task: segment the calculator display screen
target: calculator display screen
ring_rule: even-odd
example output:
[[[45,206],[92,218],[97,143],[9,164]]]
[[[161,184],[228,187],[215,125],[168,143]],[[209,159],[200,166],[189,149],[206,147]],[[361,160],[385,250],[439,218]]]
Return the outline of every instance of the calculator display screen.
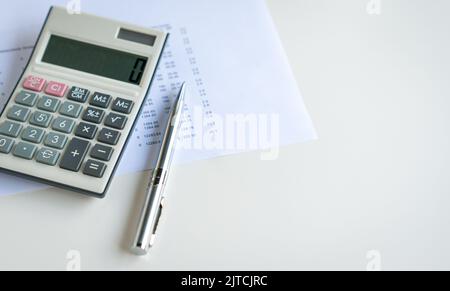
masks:
[[[133,84],[138,85],[140,84],[145,68],[147,64],[148,58],[126,52],[95,45],[88,43],[53,35],[50,38],[43,56],[42,61],[43,62],[89,73]]]

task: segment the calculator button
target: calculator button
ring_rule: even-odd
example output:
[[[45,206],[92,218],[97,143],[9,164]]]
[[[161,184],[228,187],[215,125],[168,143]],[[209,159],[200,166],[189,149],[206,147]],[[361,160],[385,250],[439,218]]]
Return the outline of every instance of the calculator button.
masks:
[[[65,94],[68,88],[69,87],[65,84],[57,82],[51,81],[50,81],[47,86],[45,90],[45,93],[53,96],[59,97],[63,97]]]
[[[69,143],[67,147],[65,152],[61,158],[60,167],[67,170],[78,172],[81,167],[83,161],[89,149],[90,145],[88,141],[76,138],[73,138]]]
[[[21,136],[23,140],[28,141],[34,143],[39,143],[41,142],[43,138],[45,133],[44,130],[32,127],[28,127],[24,129]]]
[[[95,92],[91,98],[90,103],[88,104],[95,106],[103,108],[108,108],[109,105],[111,101],[112,97],[109,95],[96,92]]]
[[[120,132],[104,128],[104,129],[101,130],[98,137],[98,141],[100,141],[100,142],[112,145],[116,145],[117,144],[120,137]]]
[[[98,159],[104,161],[109,161],[111,158],[114,150],[110,147],[98,144],[96,144],[91,151],[90,156],[93,158]]]
[[[82,103],[86,102],[90,92],[88,89],[81,88],[79,87],[73,86],[69,92],[67,98],[70,100]]]
[[[18,104],[24,105],[26,106],[33,107],[35,104],[37,100],[38,95],[35,93],[33,93],[25,91],[20,91],[22,92],[19,92],[15,99],[15,102]]]
[[[86,175],[92,176],[98,178],[102,178],[106,169],[106,165],[103,163],[96,161],[92,160],[88,160],[85,165],[84,168],[83,173]]]
[[[99,124],[102,122],[104,115],[105,114],[103,110],[97,109],[92,107],[88,107],[85,111],[82,118],[83,120]]]
[[[30,121],[30,124],[46,128],[48,127],[51,121],[52,117],[52,115],[51,114],[38,111],[37,111],[32,114],[29,123]]]
[[[56,112],[60,103],[61,102],[57,99],[46,96],[43,96],[39,101],[37,107],[40,109],[51,112]]]
[[[22,122],[26,121],[30,113],[30,110],[24,107],[16,105],[13,105],[9,110],[7,116],[8,119],[12,119],[13,120]]]
[[[60,109],[60,114],[70,117],[77,118],[80,114],[82,110],[82,106],[81,105],[70,102],[66,102],[64,103],[63,103]]]
[[[16,146],[13,152],[13,155],[18,157],[30,160],[32,159],[37,149],[37,147],[31,144],[23,142],[19,142]]]
[[[63,149],[67,141],[67,136],[60,134],[52,132],[51,132],[49,133],[48,133],[45,139],[44,144],[47,146],[58,149]]]
[[[55,119],[52,124],[52,129],[60,132],[67,133],[71,133],[73,130],[75,123],[76,122],[72,120],[67,118],[61,117],[59,117]]]
[[[44,87],[46,82],[45,79],[39,77],[33,76],[29,76],[24,80],[23,84],[23,88],[34,91],[39,92],[41,92],[42,91]]]
[[[19,124],[8,121],[4,121],[0,126],[0,134],[5,135],[11,137],[17,137],[19,134],[22,128],[23,127]]]
[[[113,113],[111,113],[106,117],[105,124],[106,126],[118,129],[122,129],[124,128],[127,121],[127,117],[125,116]]]
[[[14,140],[10,139],[11,138],[1,137],[0,135],[0,153],[9,154],[14,144]]]
[[[82,122],[77,126],[75,133],[75,135],[81,137],[89,139],[93,139],[94,138],[96,133],[97,133],[97,126],[95,126],[95,125]]]
[[[37,153],[36,157],[36,161],[40,163],[52,166],[55,166],[58,160],[60,155],[57,151],[51,149],[41,148]]]
[[[134,103],[132,101],[120,98],[118,98],[113,102],[112,109],[112,110],[118,112],[127,114],[131,113]]]

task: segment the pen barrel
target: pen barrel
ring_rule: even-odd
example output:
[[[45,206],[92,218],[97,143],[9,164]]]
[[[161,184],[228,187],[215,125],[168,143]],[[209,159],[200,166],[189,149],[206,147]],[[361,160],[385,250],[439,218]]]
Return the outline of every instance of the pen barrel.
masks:
[[[168,172],[160,168],[159,168],[154,170],[152,179],[148,187],[146,200],[141,211],[140,219],[137,232],[132,247],[133,252],[138,255],[143,255],[147,254],[154,241],[158,224],[163,208],[163,195],[165,178]]]
[[[163,207],[165,185],[172,160],[173,155],[175,148],[178,132],[180,130],[182,107],[187,86],[183,84],[174,106],[169,116],[168,123],[162,142],[158,160],[146,193],[146,199],[142,209],[139,223],[137,233],[132,246],[132,251],[139,255],[143,255],[147,254],[156,236],[156,231]]]

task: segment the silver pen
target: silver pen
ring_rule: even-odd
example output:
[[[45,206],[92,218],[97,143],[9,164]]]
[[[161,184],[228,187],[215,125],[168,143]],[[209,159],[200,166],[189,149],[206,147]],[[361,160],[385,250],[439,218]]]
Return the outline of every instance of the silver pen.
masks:
[[[145,202],[143,206],[137,231],[131,250],[138,255],[146,255],[153,244],[156,236],[156,231],[164,204],[164,190],[171,164],[177,138],[178,132],[180,128],[182,113],[182,109],[186,92],[186,84],[183,83],[169,116],[168,123],[163,139],[157,163],[155,169],[153,170],[152,177],[147,189]]]

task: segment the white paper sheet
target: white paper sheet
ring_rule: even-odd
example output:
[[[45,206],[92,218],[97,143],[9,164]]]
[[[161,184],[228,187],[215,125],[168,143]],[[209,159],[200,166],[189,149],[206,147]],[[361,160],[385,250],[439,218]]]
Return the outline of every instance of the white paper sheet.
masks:
[[[186,162],[245,151],[272,147],[311,140],[316,137],[314,129],[305,107],[264,1],[260,0],[142,0],[119,1],[105,0],[59,1],[55,0],[14,0],[0,12],[0,85],[0,105],[6,101],[26,63],[50,5],[80,4],[81,11],[117,19],[139,25],[157,27],[170,32],[170,38],[162,59],[145,108],[119,167],[119,174],[152,168],[155,161],[171,102],[181,83],[186,80],[190,88],[184,113],[185,120],[176,156],[176,162]],[[0,195],[22,192],[45,186],[0,173]],[[234,121],[245,120],[252,123],[241,132],[231,126]]]

